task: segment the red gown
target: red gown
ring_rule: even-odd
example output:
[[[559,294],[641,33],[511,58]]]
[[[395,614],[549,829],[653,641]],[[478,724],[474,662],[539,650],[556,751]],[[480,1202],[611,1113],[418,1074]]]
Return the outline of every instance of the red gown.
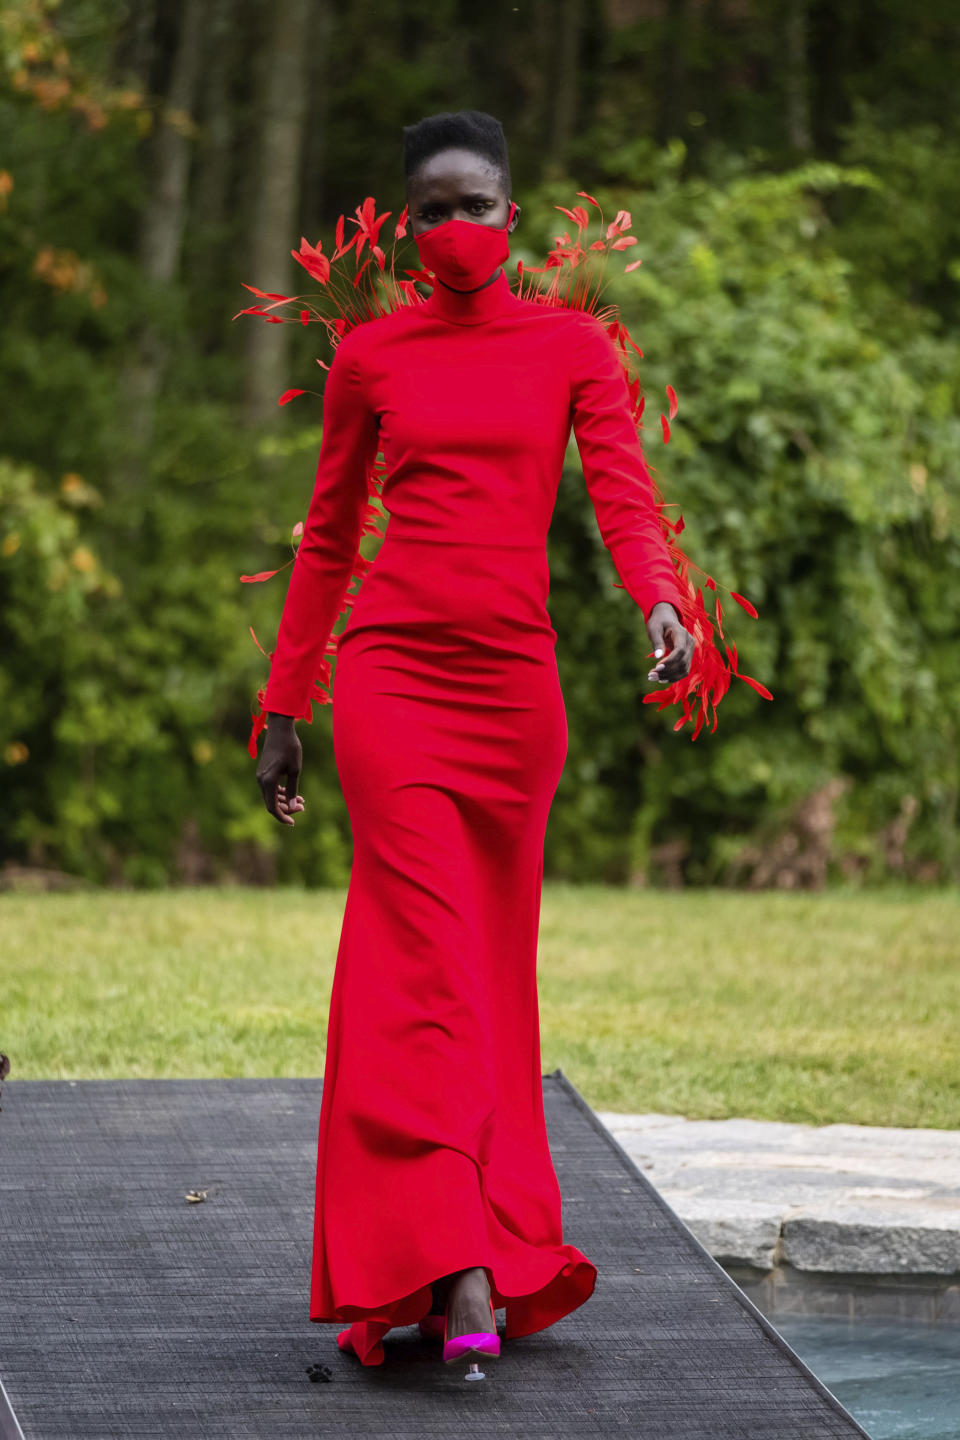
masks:
[[[549,1149],[543,1109],[536,964],[545,827],[567,752],[567,727],[549,615],[546,540],[572,423],[597,521],[618,573],[646,619],[657,600],[680,605],[681,593],[660,527],[619,358],[602,324],[589,313],[519,299],[503,271],[485,289],[463,296],[437,285],[426,301],[362,323],[346,333],[335,353],[325,391],[323,436],[313,496],[290,580],[263,709],[301,717],[350,579],[372,460],[383,450],[388,530],[339,640],[332,698],[333,749],[353,832],[353,861],[333,984],[319,1125],[310,1320],[358,1322],[340,1337],[367,1363],[380,1363],[386,1329],[416,1322],[431,1307],[433,1279],[467,1267],[485,1266],[495,1307],[505,1307],[507,1338],[541,1330],[584,1303],[594,1291],[596,1266],[562,1236],[560,1192]]]

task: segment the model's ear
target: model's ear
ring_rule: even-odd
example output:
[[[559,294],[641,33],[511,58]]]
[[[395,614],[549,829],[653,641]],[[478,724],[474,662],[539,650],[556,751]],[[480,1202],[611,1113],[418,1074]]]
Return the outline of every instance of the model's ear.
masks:
[[[520,214],[520,206],[511,201],[511,217],[508,223],[507,228],[508,232],[512,232],[517,226]]]

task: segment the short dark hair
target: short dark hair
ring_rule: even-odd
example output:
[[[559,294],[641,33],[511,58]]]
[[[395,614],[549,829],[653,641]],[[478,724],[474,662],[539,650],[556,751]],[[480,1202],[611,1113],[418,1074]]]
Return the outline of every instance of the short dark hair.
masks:
[[[463,110],[456,112],[442,112],[427,116],[403,129],[404,172],[408,181],[420,165],[437,152],[449,148],[461,148],[475,152],[490,162],[496,170],[506,195],[510,197],[512,185],[506,140],[501,122],[493,116],[478,110]]]

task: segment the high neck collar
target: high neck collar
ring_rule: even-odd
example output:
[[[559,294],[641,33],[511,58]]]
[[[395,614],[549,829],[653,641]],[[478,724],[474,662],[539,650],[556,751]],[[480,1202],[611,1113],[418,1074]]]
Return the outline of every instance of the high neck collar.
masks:
[[[472,325],[484,323],[509,310],[516,301],[505,271],[501,267],[496,279],[479,289],[468,292],[455,291],[437,280],[430,295],[424,303],[424,313],[455,324]]]

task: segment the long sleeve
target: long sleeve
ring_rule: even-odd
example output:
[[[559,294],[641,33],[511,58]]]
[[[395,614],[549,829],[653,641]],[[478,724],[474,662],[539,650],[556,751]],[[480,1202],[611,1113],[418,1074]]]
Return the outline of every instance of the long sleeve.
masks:
[[[642,611],[645,622],[657,601],[669,601],[681,614],[682,593],[656,511],[651,481],[631,412],[628,382],[614,344],[601,323],[591,316],[577,317],[571,369],[571,416],[586,483],[602,537],[625,588]]]
[[[368,497],[367,475],[378,449],[378,420],[367,401],[357,352],[359,336],[349,331],[337,347],[328,374],[323,399],[323,432],[313,493],[291,574],[263,706],[264,710],[309,719],[311,689],[351,578]]]

